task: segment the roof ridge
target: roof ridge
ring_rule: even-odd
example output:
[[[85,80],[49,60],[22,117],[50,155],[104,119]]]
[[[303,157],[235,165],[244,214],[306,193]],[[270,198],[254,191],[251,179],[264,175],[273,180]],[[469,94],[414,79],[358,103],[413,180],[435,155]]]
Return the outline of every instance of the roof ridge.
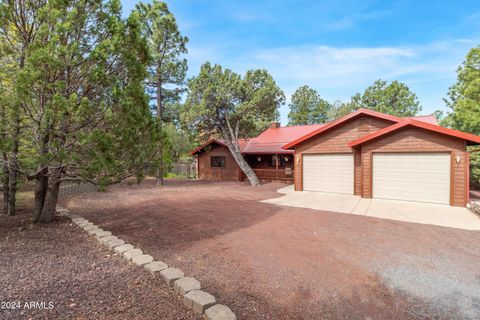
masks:
[[[434,114],[430,114],[426,115],[418,115],[405,117],[405,118],[409,118],[422,117],[434,116]]]
[[[399,129],[404,127],[410,125],[443,134],[466,140],[480,144],[480,137],[473,134],[468,133],[453,129],[443,127],[439,125],[417,120],[413,119],[405,119],[404,121],[397,123],[379,130],[366,135],[357,139],[350,141],[348,144],[349,147],[353,147],[360,144],[370,140],[375,139],[383,135]]]
[[[297,125],[290,125],[282,126],[278,128],[268,128],[271,129],[277,129],[284,128],[299,127],[312,126],[325,125],[330,122],[326,122],[326,123],[313,124]]]

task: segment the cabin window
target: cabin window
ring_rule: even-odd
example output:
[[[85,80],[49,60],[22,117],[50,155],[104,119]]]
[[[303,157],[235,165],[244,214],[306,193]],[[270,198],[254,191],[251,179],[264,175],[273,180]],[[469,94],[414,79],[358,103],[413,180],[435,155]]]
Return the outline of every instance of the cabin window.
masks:
[[[226,157],[224,156],[212,156],[210,157],[211,163],[211,167],[214,168],[225,168],[226,162]]]

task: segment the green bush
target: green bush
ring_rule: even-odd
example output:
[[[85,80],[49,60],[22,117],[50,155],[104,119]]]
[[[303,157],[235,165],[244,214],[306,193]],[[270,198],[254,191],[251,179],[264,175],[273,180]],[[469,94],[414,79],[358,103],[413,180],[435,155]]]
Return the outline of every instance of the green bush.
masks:
[[[171,172],[169,172],[165,174],[165,178],[170,179],[188,179],[188,176],[183,174],[178,174]]]
[[[480,190],[480,151],[478,152],[471,152],[470,155],[470,187],[471,189]]]

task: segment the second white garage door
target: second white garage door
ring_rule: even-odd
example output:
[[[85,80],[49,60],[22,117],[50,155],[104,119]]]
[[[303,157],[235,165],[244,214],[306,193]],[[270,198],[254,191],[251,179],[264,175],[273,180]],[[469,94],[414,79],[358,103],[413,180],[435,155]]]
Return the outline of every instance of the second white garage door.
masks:
[[[451,157],[450,153],[381,153],[373,155],[373,198],[379,198],[449,204],[450,198],[450,169]]]
[[[354,176],[354,162],[352,154],[303,154],[303,189],[307,191],[318,191],[340,193],[353,194]]]

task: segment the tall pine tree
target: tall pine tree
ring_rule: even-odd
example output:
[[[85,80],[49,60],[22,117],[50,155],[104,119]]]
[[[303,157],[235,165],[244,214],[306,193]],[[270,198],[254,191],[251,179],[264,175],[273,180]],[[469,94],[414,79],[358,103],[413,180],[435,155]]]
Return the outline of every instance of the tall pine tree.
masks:
[[[409,87],[405,84],[395,80],[390,83],[380,79],[375,81],[372,85],[365,89],[363,94],[357,93],[352,97],[350,102],[341,105],[341,108],[338,110],[340,115],[354,111],[361,108],[370,109],[376,111],[401,117],[413,116],[418,114],[422,109],[422,108],[415,93],[411,91]]]
[[[448,93],[448,98],[444,100],[451,111],[442,122],[443,125],[451,127],[455,129],[475,134],[480,136],[480,45],[469,51],[464,62],[459,67],[457,71],[457,80],[455,84],[451,86]],[[473,186],[480,188],[480,152],[475,152],[471,154],[471,181]]]
[[[166,143],[166,135],[162,133],[162,127],[166,108],[172,108],[179,101],[185,82],[187,67],[187,60],[181,57],[187,53],[186,45],[189,39],[180,34],[174,15],[169,11],[166,3],[155,0],[150,4],[140,3],[136,6],[136,10],[140,15],[142,23],[142,33],[147,40],[150,57],[147,69],[149,74],[148,83],[148,90],[151,95],[151,99],[156,102],[155,107],[159,129]],[[156,176],[158,183],[163,185],[164,167],[164,160],[163,143],[159,144],[159,164]]]
[[[294,125],[317,124],[329,121],[332,106],[328,102],[321,98],[317,91],[305,85],[298,88],[293,94],[289,105],[290,111],[288,115],[289,125]]]

